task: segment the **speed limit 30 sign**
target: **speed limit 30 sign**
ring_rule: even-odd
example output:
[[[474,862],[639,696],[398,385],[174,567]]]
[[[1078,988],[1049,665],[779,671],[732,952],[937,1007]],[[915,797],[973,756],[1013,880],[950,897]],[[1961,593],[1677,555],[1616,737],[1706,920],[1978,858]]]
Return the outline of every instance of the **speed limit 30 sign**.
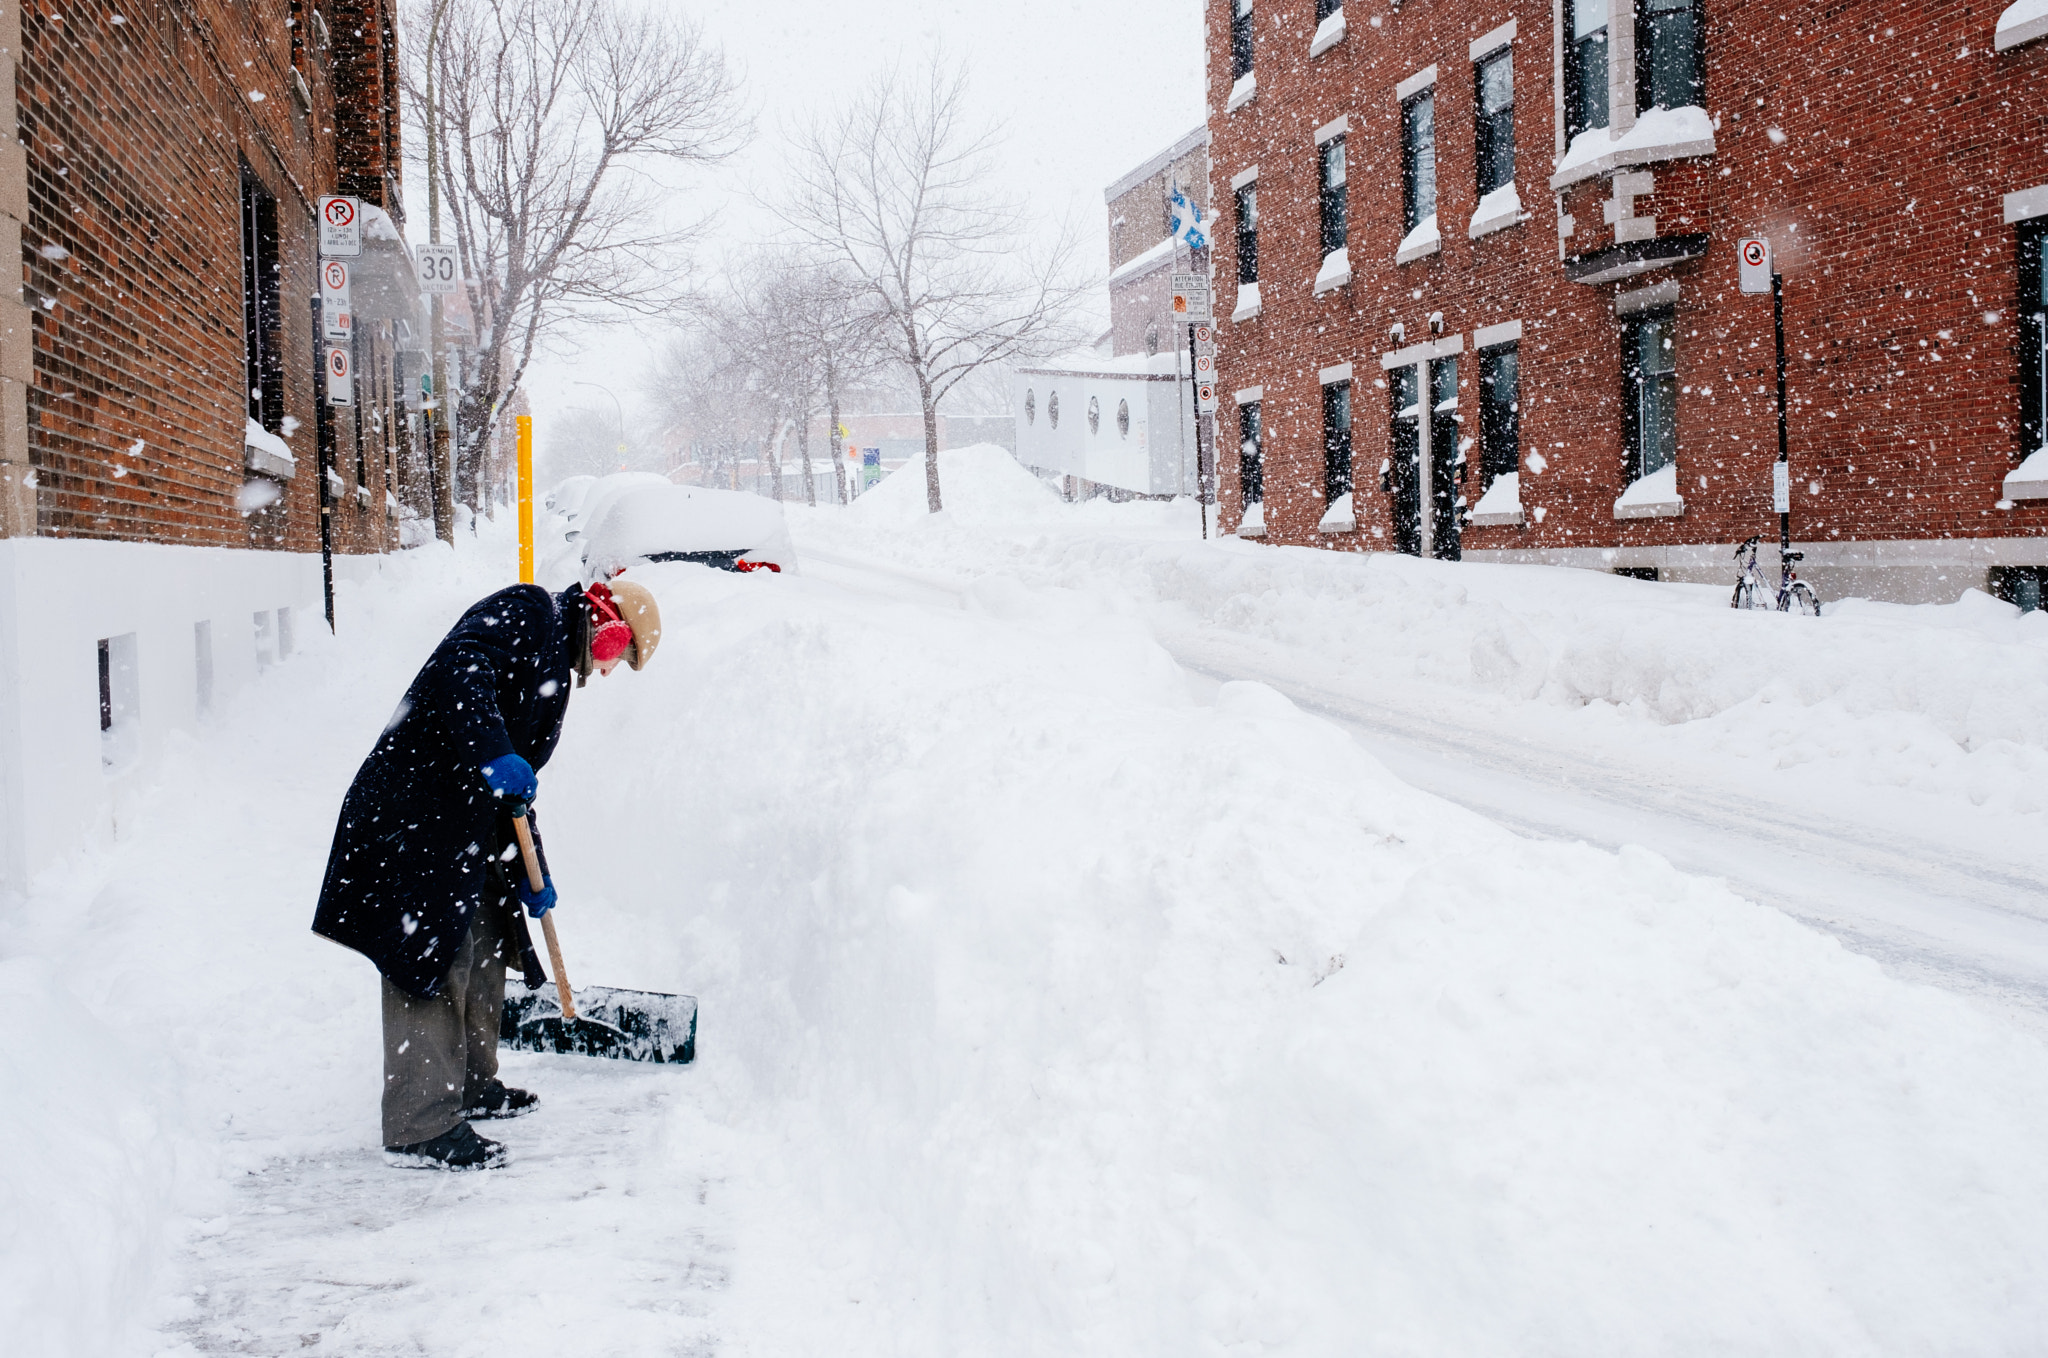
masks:
[[[448,295],[458,291],[461,280],[461,272],[456,245],[450,244],[427,244],[414,247],[419,284],[422,292],[429,295]]]

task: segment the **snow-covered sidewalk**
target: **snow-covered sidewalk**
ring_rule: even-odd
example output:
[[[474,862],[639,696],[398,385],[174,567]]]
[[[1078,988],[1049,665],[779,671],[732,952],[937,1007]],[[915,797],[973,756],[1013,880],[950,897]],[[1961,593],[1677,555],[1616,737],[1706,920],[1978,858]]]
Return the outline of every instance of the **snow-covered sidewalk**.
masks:
[[[341,598],[342,638],[316,641],[125,802],[119,844],[0,910],[0,979],[28,1003],[0,1062],[0,1211],[35,1226],[0,1243],[0,1332],[31,1353],[643,1354],[1103,1354],[2026,1352],[2047,1332],[2048,1047],[1982,1004],[1898,981],[1825,936],[1640,851],[1533,842],[1404,785],[1345,735],[1262,685],[1193,677],[1156,640],[1166,579],[1270,568],[1247,547],[1193,545],[1142,507],[1036,505],[1008,527],[892,516],[882,493],[864,508],[799,524],[798,543],[890,556],[964,599],[944,607],[815,575],[738,577],[678,564],[645,570],[668,624],[659,661],[579,693],[540,798],[578,977],[701,996],[700,1065],[686,1071],[519,1057],[547,1108],[505,1129],[516,1160],[504,1174],[455,1181],[384,1169],[375,1154],[375,989],[367,965],[306,932],[340,792],[420,658],[459,608],[508,573],[508,545],[409,557]],[[1462,627],[1465,603],[1372,577],[1409,615],[1338,597],[1365,620],[1358,655]],[[1258,618],[1255,594],[1177,604]]]

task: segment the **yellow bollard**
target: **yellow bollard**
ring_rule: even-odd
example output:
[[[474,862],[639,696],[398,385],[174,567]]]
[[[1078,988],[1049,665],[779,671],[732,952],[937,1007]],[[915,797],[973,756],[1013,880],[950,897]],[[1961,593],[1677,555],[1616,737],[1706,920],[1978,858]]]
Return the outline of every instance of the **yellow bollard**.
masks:
[[[532,417],[524,415],[517,417],[517,490],[519,545],[519,578],[522,583],[533,583],[535,570],[535,539],[533,495]]]

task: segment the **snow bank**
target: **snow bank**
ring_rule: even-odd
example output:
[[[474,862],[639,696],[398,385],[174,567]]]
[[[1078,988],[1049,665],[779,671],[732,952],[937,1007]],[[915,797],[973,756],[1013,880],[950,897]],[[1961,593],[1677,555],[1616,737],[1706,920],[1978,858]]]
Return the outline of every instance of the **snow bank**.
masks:
[[[608,691],[562,754],[573,786],[609,775],[630,741],[645,793],[623,804],[571,803],[551,842],[582,847],[604,833],[663,850],[625,867],[588,909],[612,922],[588,969],[634,982],[688,974],[706,997],[706,1046],[767,1143],[747,1175],[734,1307],[762,1352],[884,1353],[1756,1352],[2024,1348],[2048,1316],[2033,1279],[2046,1264],[2048,1051],[1962,1000],[1898,984],[1831,941],[1651,857],[1527,842],[1403,787],[1351,744],[1257,684],[1202,693],[1107,600],[988,574],[954,612],[896,607],[851,615],[840,601],[707,579],[658,582],[681,656],[628,700]],[[675,713],[676,733],[651,739],[651,713]]]
[[[1065,504],[1046,484],[1019,463],[1007,450],[993,444],[981,444],[940,452],[939,469],[943,511],[950,522],[961,525],[1028,522],[1058,515]],[[856,499],[849,516],[865,524],[913,524],[929,517],[924,456],[912,458]]]

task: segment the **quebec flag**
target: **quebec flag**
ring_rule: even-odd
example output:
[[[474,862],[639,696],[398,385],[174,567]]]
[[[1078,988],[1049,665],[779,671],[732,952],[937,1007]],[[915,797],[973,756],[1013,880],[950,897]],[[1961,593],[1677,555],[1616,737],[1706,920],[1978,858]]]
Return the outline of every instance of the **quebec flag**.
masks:
[[[1191,201],[1176,183],[1169,196],[1169,207],[1173,238],[1193,249],[1207,248],[1209,242],[1201,209]]]

